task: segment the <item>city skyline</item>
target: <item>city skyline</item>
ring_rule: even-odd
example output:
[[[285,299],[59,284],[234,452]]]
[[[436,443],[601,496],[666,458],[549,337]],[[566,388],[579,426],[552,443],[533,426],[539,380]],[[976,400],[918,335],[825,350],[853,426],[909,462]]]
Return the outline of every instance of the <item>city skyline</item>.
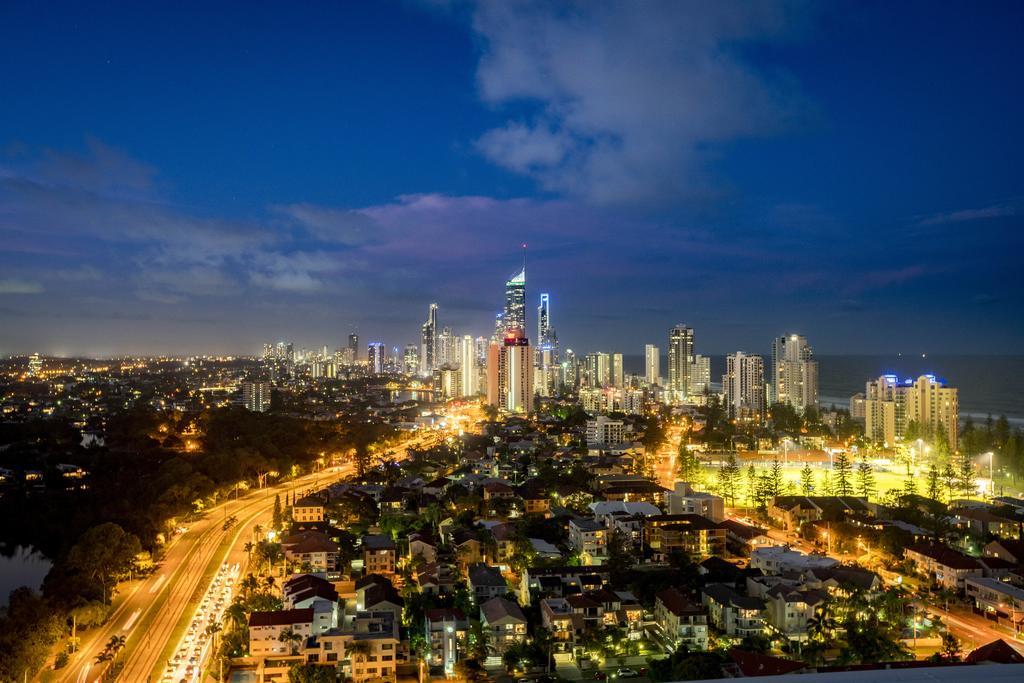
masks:
[[[437,301],[452,329],[485,335],[522,242],[530,244],[531,283],[550,295],[562,347],[641,349],[681,319],[699,331],[704,353],[765,348],[767,339],[792,331],[813,336],[818,353],[1011,353],[1024,338],[1015,255],[1021,248],[1022,187],[1012,161],[1024,148],[1024,96],[1008,87],[1024,49],[1014,37],[1022,18],[1013,6],[909,3],[895,7],[653,3],[642,15],[613,4],[581,8],[574,23],[548,5],[455,4],[415,4],[255,10],[241,18],[228,7],[212,8],[198,21],[185,10],[113,5],[96,12],[17,5],[4,8],[0,60],[18,64],[7,79],[8,104],[0,114],[0,352],[95,356],[171,353],[255,353],[261,340],[287,338],[308,344],[340,343],[352,328],[392,346],[415,341],[424,306]],[[537,35],[550,37],[549,50],[534,49]]]

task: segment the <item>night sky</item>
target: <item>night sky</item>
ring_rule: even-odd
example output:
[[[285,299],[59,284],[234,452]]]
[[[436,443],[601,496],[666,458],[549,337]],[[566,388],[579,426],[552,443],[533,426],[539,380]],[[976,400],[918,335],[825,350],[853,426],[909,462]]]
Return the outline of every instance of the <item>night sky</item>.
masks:
[[[440,303],[439,323],[471,335],[490,333],[505,279],[518,269],[527,242],[530,325],[540,291],[551,292],[552,321],[565,347],[641,353],[645,342],[666,346],[668,328],[680,321],[696,328],[697,352],[767,351],[772,335],[800,331],[820,353],[1014,353],[1024,340],[1024,236],[1024,5],[1018,2],[766,2],[486,3],[54,3],[11,1],[0,4],[0,354],[257,353],[264,341],[293,340],[298,347],[341,346],[349,330],[394,346],[416,341],[430,301]]]

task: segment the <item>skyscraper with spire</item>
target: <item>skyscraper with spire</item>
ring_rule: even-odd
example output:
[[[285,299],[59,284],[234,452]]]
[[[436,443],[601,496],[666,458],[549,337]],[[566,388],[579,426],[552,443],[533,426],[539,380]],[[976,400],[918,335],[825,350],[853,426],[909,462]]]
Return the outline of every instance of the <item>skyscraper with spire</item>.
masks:
[[[432,372],[435,367],[436,357],[437,331],[437,314],[438,304],[432,303],[429,308],[427,321],[422,325],[421,332],[421,347],[420,372],[425,374]]]
[[[513,276],[506,282],[505,295],[505,303],[503,315],[503,320],[506,332],[513,330],[518,330],[525,334],[526,330],[526,277],[525,262],[522,270]]]

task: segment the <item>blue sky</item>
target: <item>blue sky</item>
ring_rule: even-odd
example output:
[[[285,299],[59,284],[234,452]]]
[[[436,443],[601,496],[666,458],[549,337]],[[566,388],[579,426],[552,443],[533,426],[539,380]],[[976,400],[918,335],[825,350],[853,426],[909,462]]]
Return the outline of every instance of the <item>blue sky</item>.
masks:
[[[772,335],[799,330],[823,353],[920,352],[1019,353],[1024,333],[1021,278],[1024,91],[1019,87],[1024,11],[1017,3],[652,3],[410,2],[291,4],[111,3],[99,8],[67,3],[4,3],[0,16],[0,353],[48,352],[66,354],[256,352],[264,340],[293,339],[299,346],[340,345],[350,329],[397,346],[415,340],[429,302],[440,303],[440,320],[460,333],[486,334],[524,241],[529,244],[529,297],[551,291],[553,324],[568,347],[639,353],[646,342],[664,343],[668,328],[681,321],[696,327],[699,352],[765,351]]]

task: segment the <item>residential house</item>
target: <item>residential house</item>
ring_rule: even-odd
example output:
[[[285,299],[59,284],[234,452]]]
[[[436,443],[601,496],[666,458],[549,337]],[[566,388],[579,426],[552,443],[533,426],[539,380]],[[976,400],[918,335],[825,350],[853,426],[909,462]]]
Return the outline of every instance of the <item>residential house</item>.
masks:
[[[601,588],[609,584],[610,576],[608,571],[598,566],[562,566],[558,567],[528,567],[522,574],[519,590],[519,601],[523,604],[529,604],[537,597],[559,597]]]
[[[477,605],[479,605],[495,597],[503,597],[511,591],[505,579],[497,568],[481,563],[471,565],[468,569],[468,583]]]
[[[676,482],[673,491],[666,495],[668,514],[696,514],[716,522],[722,522],[725,518],[725,505],[722,497],[705,492],[696,492],[688,482]]]
[[[870,512],[866,498],[847,496],[776,496],[767,510],[771,521],[785,530],[798,531],[803,523],[815,521],[841,521],[852,515],[865,515]]]
[[[752,637],[763,635],[765,628],[764,619],[765,603],[761,599],[742,595],[731,587],[721,584],[712,584],[702,588],[702,602],[707,607],[711,624],[723,634],[739,638]]]
[[[298,564],[305,571],[325,572],[336,571],[340,554],[339,546],[335,543],[322,531],[310,530],[288,536],[281,543],[287,562]]]
[[[437,558],[437,545],[433,538],[429,533],[421,532],[414,532],[408,536],[409,558],[412,559],[418,556],[422,558],[427,564],[436,562]]]
[[[1024,589],[999,580],[994,578],[970,576],[965,579],[965,587],[967,596],[974,601],[976,610],[982,613],[988,618],[1008,626],[1018,633],[1024,623]]]
[[[787,546],[768,546],[755,549],[751,555],[749,566],[753,568],[760,569],[767,574],[779,574],[792,571],[801,573],[815,569],[829,569],[837,566],[839,562],[833,558],[823,555],[807,554],[792,549]]]
[[[310,608],[298,609],[257,612],[251,613],[249,619],[249,653],[254,656],[283,655],[298,651],[299,645],[313,634],[314,609]]]
[[[944,545],[933,543],[919,543],[908,546],[904,549],[904,558],[912,562],[917,572],[940,586],[959,591],[964,589],[966,577],[983,577],[983,569],[977,560],[956,551]]]
[[[325,506],[323,500],[318,496],[305,496],[295,501],[292,506],[292,519],[296,522],[323,522],[325,519]]]
[[[728,550],[737,555],[750,556],[753,551],[759,548],[775,545],[775,541],[769,537],[766,530],[731,519],[724,519],[719,525],[726,530],[726,542]]]
[[[363,559],[363,569],[366,574],[373,574],[394,575],[396,566],[397,553],[396,544],[390,536],[384,535],[369,535],[362,537],[361,544]]]
[[[726,540],[726,530],[716,523],[702,516],[694,514],[655,515],[645,518],[645,544],[663,557],[674,551],[680,551],[689,557],[698,560],[714,555],[724,555]]]
[[[465,654],[469,627],[468,619],[462,611],[457,608],[436,608],[425,610],[425,636],[428,649],[426,657],[426,664],[432,670],[437,670],[445,676],[453,676],[455,663]]]
[[[765,613],[768,624],[781,636],[790,640],[802,642],[808,640],[808,624],[814,617],[817,610],[826,603],[828,596],[824,591],[809,589],[793,589],[783,585],[777,585],[766,592],[765,599],[766,608]]]
[[[489,646],[498,654],[502,654],[512,645],[525,642],[527,637],[527,621],[519,605],[501,597],[496,597],[480,605],[481,624],[484,631],[487,635]]]
[[[591,519],[573,519],[569,524],[569,541],[571,546],[579,552],[582,563],[586,565],[601,564],[607,557],[608,531],[603,524]]]
[[[654,620],[661,628],[669,642],[675,647],[683,646],[694,651],[703,651],[708,649],[708,618],[706,609],[694,603],[682,592],[676,588],[668,588],[655,595]]]
[[[1017,565],[1024,565],[1024,540],[1014,539],[997,539],[990,542],[984,546],[983,553],[983,557],[992,557],[1002,559]]]

